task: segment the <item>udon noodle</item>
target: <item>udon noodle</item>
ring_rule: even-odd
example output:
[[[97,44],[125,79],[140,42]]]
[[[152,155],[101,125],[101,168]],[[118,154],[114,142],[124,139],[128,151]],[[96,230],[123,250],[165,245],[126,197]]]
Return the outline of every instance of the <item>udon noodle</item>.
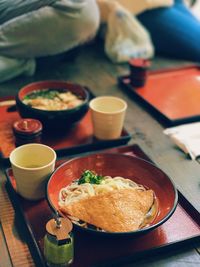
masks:
[[[136,230],[147,226],[155,217],[157,213],[157,202],[153,190],[145,188],[143,185],[138,184],[132,180],[121,177],[101,176],[90,170],[85,170],[79,179],[74,181],[70,184],[59,191],[59,202],[60,212],[64,215],[68,216],[74,223],[82,227],[95,229],[99,231],[118,232],[124,232]]]
[[[88,183],[80,184],[76,181],[66,187],[61,189],[59,195],[59,205],[61,206],[65,206],[73,203],[85,198],[90,197],[101,194],[111,191],[120,189],[131,188],[137,190],[146,190],[143,185],[139,185],[133,181],[129,179],[126,179],[120,176],[112,178],[111,176],[105,176],[103,181],[99,184],[94,184]]]

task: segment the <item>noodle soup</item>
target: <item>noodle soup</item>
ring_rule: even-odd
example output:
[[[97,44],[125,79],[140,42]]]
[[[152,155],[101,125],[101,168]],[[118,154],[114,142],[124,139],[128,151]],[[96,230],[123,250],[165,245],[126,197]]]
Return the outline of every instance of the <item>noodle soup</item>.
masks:
[[[42,90],[37,90],[33,91],[25,96],[23,100],[23,103],[37,109],[52,111],[72,109],[82,104],[83,103],[83,99],[75,94],[69,91],[64,90],[48,89],[40,89]]]
[[[31,83],[21,88],[16,96],[16,103],[17,109],[21,117],[26,118],[33,118],[38,120],[43,124],[44,130],[48,132],[52,131],[57,134],[61,134],[69,130],[84,117],[88,110],[89,96],[89,92],[85,87],[78,84],[62,81],[50,80],[48,81],[42,81]]]
[[[47,198],[50,206],[54,209],[58,210],[63,217],[70,217],[73,222],[75,227],[89,234],[93,234],[103,236],[137,236],[151,231],[161,225],[169,219],[175,210],[178,202],[177,191],[171,180],[161,169],[145,160],[131,155],[126,155],[120,154],[126,151],[132,151],[132,147],[127,150],[121,149],[114,150],[115,153],[104,153],[104,152],[77,157],[69,160],[62,164],[51,176],[47,186]],[[106,179],[104,178],[109,175],[112,180],[118,180],[114,187],[105,183]],[[70,186],[77,186],[80,190],[80,199],[78,200]],[[91,187],[104,186],[96,195],[90,196],[94,192],[90,190]],[[134,223],[135,217],[139,217],[135,223],[134,227],[127,228],[126,222]],[[117,188],[122,181],[123,187]],[[93,221],[86,217],[88,213]],[[90,175],[88,171],[92,171],[94,175]],[[70,189],[71,195],[65,191]],[[63,196],[62,203],[58,200]],[[86,185],[86,191],[81,187]],[[144,200],[145,205],[141,205]],[[82,223],[87,223],[82,227]],[[120,229],[115,226],[120,225]],[[83,170],[86,175],[83,176]],[[91,184],[88,187],[87,183]],[[76,218],[78,220],[76,225]]]
[[[123,232],[134,231],[148,226],[153,221],[157,214],[158,210],[158,203],[154,191],[136,183],[132,180],[121,177],[101,176],[90,170],[85,170],[80,179],[73,182],[66,187],[61,189],[59,195],[59,204],[61,212],[68,216],[76,224],[83,227],[95,229],[99,231],[118,232]]]

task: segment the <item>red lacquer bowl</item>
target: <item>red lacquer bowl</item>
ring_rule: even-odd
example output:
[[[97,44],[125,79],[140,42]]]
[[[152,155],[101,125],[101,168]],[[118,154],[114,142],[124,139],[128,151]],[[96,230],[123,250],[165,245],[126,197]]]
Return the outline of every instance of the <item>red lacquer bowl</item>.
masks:
[[[81,173],[85,170],[92,170],[101,175],[108,175],[113,177],[117,176],[121,176],[132,180],[139,184],[143,185],[147,188],[151,189],[155,192],[155,196],[158,203],[158,212],[152,223],[144,228],[132,232],[114,233],[102,232],[87,228],[78,227],[90,232],[95,232],[99,234],[114,235],[134,235],[147,232],[156,228],[168,220],[175,210],[178,202],[178,196],[176,188],[171,180],[164,172],[154,165],[146,161],[136,157],[120,154],[99,153],[83,157],[75,158],[66,162],[59,167],[51,176],[47,186],[47,197],[50,207],[54,210],[59,210],[58,201],[59,191],[81,176]]]

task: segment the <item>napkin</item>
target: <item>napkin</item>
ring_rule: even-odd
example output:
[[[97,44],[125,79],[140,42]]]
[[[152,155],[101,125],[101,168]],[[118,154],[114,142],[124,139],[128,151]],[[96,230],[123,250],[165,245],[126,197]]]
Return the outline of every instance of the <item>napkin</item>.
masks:
[[[187,154],[189,154],[192,160],[195,160],[199,155],[200,157],[200,122],[198,122],[194,123],[186,124],[175,127],[168,128],[163,131],[164,134],[168,135],[175,144]]]

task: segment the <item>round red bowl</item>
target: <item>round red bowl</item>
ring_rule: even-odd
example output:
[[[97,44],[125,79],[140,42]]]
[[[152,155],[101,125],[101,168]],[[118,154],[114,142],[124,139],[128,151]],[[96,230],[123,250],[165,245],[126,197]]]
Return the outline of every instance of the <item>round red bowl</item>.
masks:
[[[46,81],[35,82],[27,85],[20,89],[16,97],[16,103],[19,114],[24,118],[30,118],[37,119],[42,122],[44,129],[63,130],[69,129],[75,124],[81,120],[88,110],[89,97],[89,93],[83,86],[76,84],[63,81],[50,80]],[[69,91],[78,96],[83,100],[83,103],[72,109],[60,110],[52,111],[36,109],[24,103],[23,102],[24,97],[28,94],[34,91],[40,90],[43,89],[50,89],[64,91]]]
[[[84,170],[92,170],[101,175],[109,175],[113,177],[117,176],[121,176],[132,180],[139,184],[141,184],[146,187],[153,190],[158,204],[158,211],[156,216],[150,225],[136,231],[119,233],[106,232],[102,232],[87,228],[83,228],[74,224],[74,226],[85,231],[102,235],[116,236],[121,235],[121,236],[142,234],[154,229],[161,225],[168,220],[175,210],[177,205],[178,199],[177,191],[171,179],[159,168],[149,162],[136,157],[120,154],[98,153],[100,154],[93,154],[83,157],[75,158],[64,163],[59,167],[55,171],[50,178],[47,185],[47,199],[50,206],[54,211],[59,211],[58,200],[60,190],[68,185],[73,181],[79,178]]]

